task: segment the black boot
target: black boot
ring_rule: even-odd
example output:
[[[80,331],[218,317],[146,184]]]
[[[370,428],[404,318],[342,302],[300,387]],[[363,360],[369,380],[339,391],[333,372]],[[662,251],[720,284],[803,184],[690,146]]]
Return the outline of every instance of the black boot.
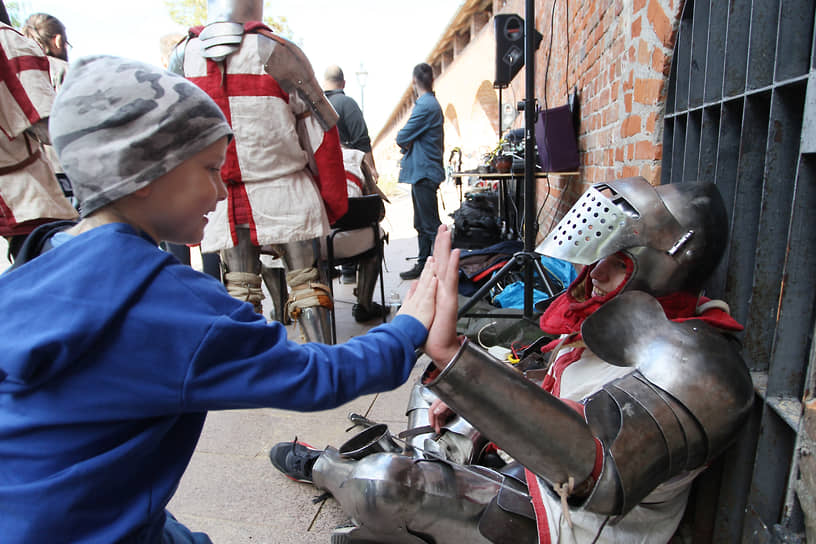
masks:
[[[387,306],[383,306],[375,302],[371,302],[369,309],[360,304],[354,304],[352,310],[353,316],[357,322],[361,323],[373,320],[374,319],[382,319],[390,313],[390,308]]]
[[[417,278],[420,276],[425,264],[424,262],[417,262],[414,267],[410,269],[399,274],[402,280],[412,280]]]

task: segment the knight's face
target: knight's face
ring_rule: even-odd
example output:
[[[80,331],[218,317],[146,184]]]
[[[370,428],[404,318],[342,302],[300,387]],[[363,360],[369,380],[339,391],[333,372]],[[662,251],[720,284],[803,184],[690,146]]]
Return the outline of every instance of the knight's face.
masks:
[[[590,274],[592,282],[592,297],[604,297],[622,285],[627,280],[627,259],[622,253],[616,253],[600,259]]]

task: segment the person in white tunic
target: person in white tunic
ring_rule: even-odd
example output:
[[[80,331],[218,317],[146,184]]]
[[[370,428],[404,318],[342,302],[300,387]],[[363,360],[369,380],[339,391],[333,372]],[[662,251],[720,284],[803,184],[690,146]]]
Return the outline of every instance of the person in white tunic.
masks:
[[[27,235],[39,225],[56,220],[77,218],[77,213],[60,188],[51,165],[46,159],[43,146],[49,143],[48,120],[55,94],[50,79],[48,58],[40,46],[4,22],[0,22],[0,142],[0,232],[9,242],[8,258],[13,261]],[[0,15],[6,14],[5,8],[0,1]]]
[[[225,283],[232,296],[252,302],[260,312],[264,296],[261,287],[262,277],[273,298],[278,316],[298,321],[307,340],[329,343],[328,317],[333,302],[328,288],[318,275],[319,241],[330,232],[329,225],[347,213],[348,203],[345,172],[336,123],[338,116],[326,99],[307,58],[295,44],[276,35],[263,22],[262,0],[208,0],[207,26],[190,28],[189,37],[174,50],[167,68],[188,78],[213,98],[227,118],[236,136],[228,149],[227,161],[221,171],[229,195],[210,216],[200,248],[204,253],[220,251],[225,270]],[[289,299],[284,303],[278,268],[262,268],[260,254],[270,254],[283,258]]]

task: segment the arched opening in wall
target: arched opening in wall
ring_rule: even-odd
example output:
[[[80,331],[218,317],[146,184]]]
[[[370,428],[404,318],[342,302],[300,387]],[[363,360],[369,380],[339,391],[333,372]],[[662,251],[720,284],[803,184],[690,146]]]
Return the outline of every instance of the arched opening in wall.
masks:
[[[816,231],[816,118],[816,60],[813,29],[816,12],[814,2],[795,2],[782,9],[779,1],[727,2],[687,0],[680,22],[672,62],[664,121],[662,183],[715,182],[730,214],[730,240],[724,258],[706,287],[706,295],[727,300],[733,317],[745,326],[742,354],[751,370],[757,394],[752,415],[733,446],[697,480],[689,512],[694,512],[695,534],[709,535],[704,542],[794,541],[816,522],[816,483],[807,475],[816,473],[816,458],[798,444],[810,444],[816,437],[816,411],[808,407],[813,405],[816,370],[813,342],[816,319],[815,301]]]
[[[453,104],[448,104],[445,109],[444,113],[446,126],[445,129],[446,140],[450,143],[458,142],[461,136],[458,115]],[[453,130],[455,134],[450,134],[449,128]]]
[[[483,81],[478,88],[476,95],[476,100],[487,120],[489,120],[494,131],[497,135],[499,131],[499,120],[500,116],[498,99],[496,91],[493,87],[492,81]]]

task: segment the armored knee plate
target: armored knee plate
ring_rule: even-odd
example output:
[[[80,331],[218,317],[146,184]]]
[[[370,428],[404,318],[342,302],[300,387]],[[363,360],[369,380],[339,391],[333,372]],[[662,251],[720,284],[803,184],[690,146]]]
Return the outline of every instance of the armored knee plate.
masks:
[[[331,338],[329,320],[329,314],[333,303],[330,290],[325,284],[320,282],[319,272],[314,265],[317,261],[316,246],[312,239],[284,244],[280,244],[270,247],[282,258],[287,270],[286,278],[289,294],[284,310],[292,320],[297,322],[306,341],[324,343],[329,343]]]
[[[356,524],[365,529],[364,534],[374,537],[374,542],[392,542],[409,543],[426,542],[429,535],[437,542],[463,542],[489,544],[488,540],[478,532],[478,522],[485,508],[498,495],[502,479],[501,475],[487,469],[464,467],[445,462],[413,459],[407,456],[394,453],[376,453],[357,461],[343,459],[335,449],[329,447],[313,466],[314,485],[330,492]]]

